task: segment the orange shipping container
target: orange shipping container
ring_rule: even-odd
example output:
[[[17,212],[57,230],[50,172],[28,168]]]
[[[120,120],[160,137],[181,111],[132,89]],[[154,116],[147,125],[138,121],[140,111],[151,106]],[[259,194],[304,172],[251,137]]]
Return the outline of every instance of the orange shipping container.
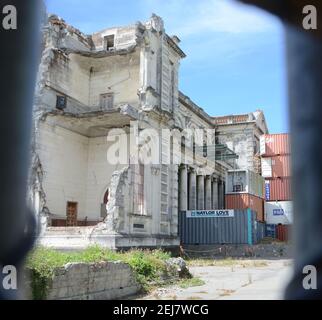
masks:
[[[291,179],[288,177],[284,177],[282,178],[278,178],[267,180],[265,180],[265,200],[268,201],[291,201],[292,199],[291,186]]]
[[[264,221],[264,200],[260,198],[250,194],[246,193],[240,193],[236,194],[227,194],[225,197],[225,208],[228,209],[245,209],[249,208],[256,212],[257,214],[257,220],[260,221]]]
[[[287,177],[291,176],[291,170],[290,155],[283,155],[279,156],[274,156],[262,158],[261,162],[262,166],[262,176],[265,178],[270,178]]]
[[[291,170],[290,155],[280,155],[282,156],[277,156],[272,158],[272,169],[273,177],[287,177],[291,176]]]
[[[290,143],[289,134],[266,134],[261,136],[260,141],[260,154],[263,156],[272,156],[290,154]]]

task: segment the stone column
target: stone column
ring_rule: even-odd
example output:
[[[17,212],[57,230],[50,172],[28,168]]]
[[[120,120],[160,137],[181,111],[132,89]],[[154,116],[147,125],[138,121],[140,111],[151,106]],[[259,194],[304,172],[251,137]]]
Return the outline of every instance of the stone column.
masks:
[[[206,176],[205,185],[205,209],[208,210],[213,209],[212,206],[212,193],[211,178],[210,176]]]
[[[197,205],[196,186],[196,174],[195,170],[191,170],[190,174],[189,175],[189,200],[188,198],[189,206],[189,210],[193,210],[197,209]]]
[[[219,195],[218,195],[219,197],[219,209],[223,209],[225,205],[224,202],[224,187],[223,182],[221,179],[219,182],[219,188],[218,186],[219,193],[218,191]]]
[[[204,177],[203,175],[199,175],[197,178],[197,209],[200,210],[204,210],[204,206],[205,192],[205,182]]]
[[[188,210],[188,174],[187,165],[186,167],[185,165],[180,168],[180,197],[179,210],[184,210],[182,211]]]
[[[213,209],[219,209],[218,192],[218,180],[217,178],[213,178],[212,185],[212,203]]]

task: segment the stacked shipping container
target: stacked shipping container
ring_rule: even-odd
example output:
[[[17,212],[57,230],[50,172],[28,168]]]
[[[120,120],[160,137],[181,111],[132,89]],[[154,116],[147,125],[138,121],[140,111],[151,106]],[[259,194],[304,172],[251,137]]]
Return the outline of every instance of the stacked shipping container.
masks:
[[[249,208],[255,212],[257,216],[257,221],[264,222],[264,179],[259,175],[251,171],[247,170],[232,170],[227,172],[226,181],[225,209],[240,209],[242,210]]]
[[[260,142],[261,163],[262,169],[262,175],[265,179],[265,210],[266,222],[269,224],[288,224],[292,223],[291,183],[290,147],[289,134],[268,134],[262,136]]]

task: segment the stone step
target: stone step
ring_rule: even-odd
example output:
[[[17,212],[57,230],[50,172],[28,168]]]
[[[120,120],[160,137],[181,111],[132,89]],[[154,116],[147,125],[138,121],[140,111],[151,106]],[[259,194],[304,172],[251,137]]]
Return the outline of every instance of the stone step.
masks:
[[[93,227],[48,227],[46,230],[44,235],[47,236],[67,235],[71,236],[76,235],[82,235],[89,234],[93,229]]]

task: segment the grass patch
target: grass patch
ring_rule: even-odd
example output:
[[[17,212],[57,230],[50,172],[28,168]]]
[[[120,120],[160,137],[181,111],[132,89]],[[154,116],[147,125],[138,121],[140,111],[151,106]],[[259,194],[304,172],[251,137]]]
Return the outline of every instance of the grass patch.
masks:
[[[96,246],[92,246],[83,251],[68,253],[42,247],[36,248],[27,258],[26,268],[30,271],[32,283],[31,282],[33,298],[37,300],[46,299],[49,288],[56,269],[62,267],[68,263],[96,263],[108,261],[121,261],[129,264],[132,268],[138,282],[142,287],[144,291],[148,291],[151,284],[155,284],[160,281],[163,275],[169,272],[165,261],[171,257],[170,254],[161,250],[133,250],[125,252],[117,252]]]
[[[205,285],[205,281],[202,280],[202,279],[195,277],[196,278],[185,279],[181,281],[180,280],[179,287],[185,289],[190,287],[194,287],[201,286]]]

